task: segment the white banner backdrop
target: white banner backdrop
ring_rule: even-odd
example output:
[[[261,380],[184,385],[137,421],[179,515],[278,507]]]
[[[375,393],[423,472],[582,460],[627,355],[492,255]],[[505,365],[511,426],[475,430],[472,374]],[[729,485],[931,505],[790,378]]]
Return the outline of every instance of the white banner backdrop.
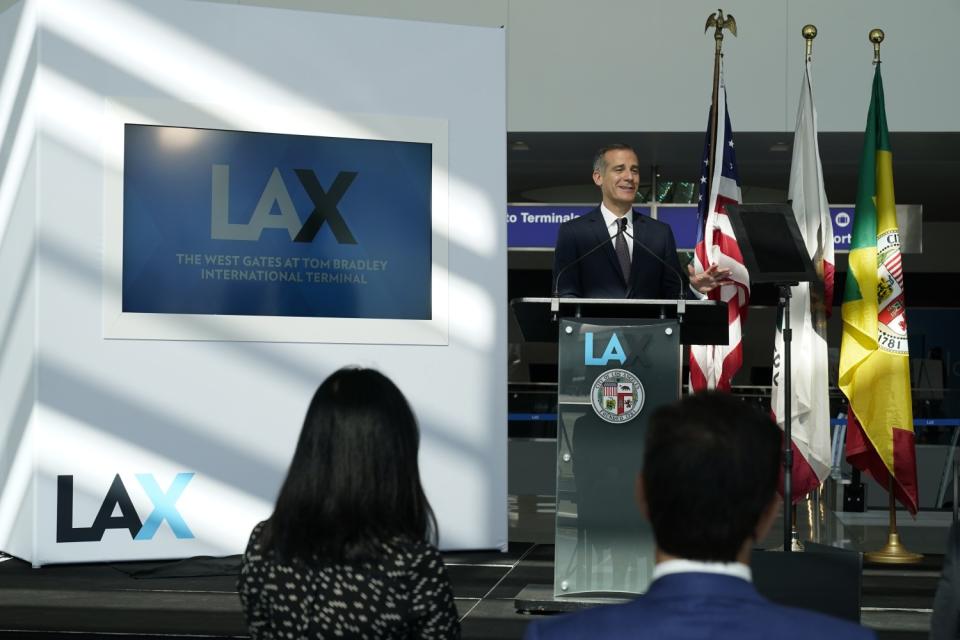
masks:
[[[170,558],[241,553],[253,524],[268,516],[295,444],[307,403],[319,382],[336,369],[353,364],[376,367],[394,380],[410,400],[422,428],[420,464],[426,490],[438,517],[443,549],[506,548],[506,388],[505,65],[504,30],[173,0],[27,0],[0,14],[4,71],[0,94],[0,130],[4,134],[0,191],[0,479],[0,549],[41,565],[47,563]],[[104,269],[117,254],[117,235],[110,226],[110,181],[122,164],[114,140],[117,106],[144,122],[231,130],[299,132],[305,114],[323,114],[324,122],[343,121],[344,138],[363,123],[377,120],[439,122],[446,124],[446,216],[433,222],[433,284],[448,282],[433,299],[432,320],[447,336],[430,340],[391,334],[389,323],[360,345],[341,335],[329,342],[273,342],[269,331],[252,337],[259,341],[106,339],[104,309],[115,283]],[[205,320],[181,317],[186,338]],[[136,519],[144,526],[135,539],[127,527]],[[189,122],[171,122],[172,112],[185,113]],[[97,515],[106,502],[111,513]]]

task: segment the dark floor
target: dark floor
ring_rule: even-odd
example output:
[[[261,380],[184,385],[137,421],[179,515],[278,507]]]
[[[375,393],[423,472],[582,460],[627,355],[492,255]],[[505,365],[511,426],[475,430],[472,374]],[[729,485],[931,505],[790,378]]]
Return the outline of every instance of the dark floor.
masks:
[[[238,558],[221,559],[193,559],[177,562],[93,564],[51,566],[35,569],[16,558],[0,562],[0,638],[83,640],[109,635],[112,640],[134,639],[143,640],[173,636],[184,638],[246,636],[235,588]],[[516,613],[513,600],[526,585],[552,583],[553,545],[513,542],[507,552],[444,553],[459,610],[465,639],[520,639],[530,616]],[[862,588],[863,623],[877,629],[881,640],[917,640],[927,637],[931,605],[941,558],[929,556],[921,566],[906,569],[868,566],[864,568]]]

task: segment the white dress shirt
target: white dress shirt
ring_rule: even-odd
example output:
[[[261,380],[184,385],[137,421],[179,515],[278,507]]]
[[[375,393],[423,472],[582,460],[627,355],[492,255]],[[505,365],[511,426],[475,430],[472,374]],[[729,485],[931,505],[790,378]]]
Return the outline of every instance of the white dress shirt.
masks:
[[[738,562],[709,562],[685,559],[673,559],[656,564],[652,574],[652,581],[667,575],[682,573],[707,573],[725,575],[742,579],[752,583],[752,571],[748,565]]]

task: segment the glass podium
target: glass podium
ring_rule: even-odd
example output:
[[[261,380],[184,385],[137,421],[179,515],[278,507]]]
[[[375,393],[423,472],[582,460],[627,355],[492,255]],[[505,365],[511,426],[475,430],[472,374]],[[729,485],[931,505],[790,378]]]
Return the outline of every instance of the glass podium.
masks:
[[[650,321],[588,320],[565,319],[560,322],[560,356],[558,382],[557,508],[554,595],[599,592],[633,594],[646,592],[654,562],[654,543],[651,528],[637,509],[634,486],[641,467],[648,419],[655,407],[679,399],[681,385],[679,326],[676,320]],[[603,350],[612,343],[621,345],[620,353],[612,349],[614,357],[603,359]]]
[[[526,340],[558,340],[557,509],[555,539],[554,597],[632,596],[647,591],[654,563],[654,539],[649,525],[640,514],[635,497],[636,478],[641,468],[648,419],[658,406],[678,400],[682,386],[682,343],[721,344],[727,341],[726,307],[714,301],[640,300],[596,300],[525,298],[511,303]]]

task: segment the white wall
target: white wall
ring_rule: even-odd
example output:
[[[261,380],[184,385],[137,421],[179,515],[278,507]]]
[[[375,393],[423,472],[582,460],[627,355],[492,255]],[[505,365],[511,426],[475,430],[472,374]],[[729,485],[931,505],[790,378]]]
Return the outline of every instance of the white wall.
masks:
[[[703,33],[704,21],[718,6],[706,0],[671,0],[580,2],[576,0],[511,0],[509,25],[508,126],[511,131],[699,131],[705,126],[712,72],[713,38]],[[953,0],[931,0],[921,3],[905,3],[894,0],[780,0],[775,2],[735,1],[720,4],[737,18],[738,37],[724,37],[726,80],[735,131],[793,131],[805,47],[800,32],[805,23],[814,23],[820,30],[813,49],[820,131],[862,131],[873,71],[869,29],[880,26],[888,36],[881,50],[891,130],[956,131],[959,126],[953,106],[960,98],[960,88],[955,70],[960,57],[954,42],[954,26],[960,18],[960,5]]]
[[[391,0],[195,0],[202,2],[214,2],[226,4],[255,6],[381,17],[477,26],[499,27],[506,25],[508,0],[405,0],[398,2]]]
[[[798,105],[804,51],[800,31],[805,23],[815,23],[820,31],[814,45],[815,85],[820,131],[862,131],[866,123],[866,114],[873,76],[872,49],[866,34],[874,27],[884,29],[886,38],[880,47],[888,124],[891,131],[939,132],[960,130],[954,106],[960,99],[960,83],[957,68],[960,63],[960,52],[955,44],[955,26],[960,20],[960,4],[954,0],[927,0],[910,3],[893,0],[788,0],[786,34],[791,38],[788,53],[788,105]],[[786,130],[793,130],[795,110],[791,107]]]
[[[36,400],[36,254],[37,154],[34,125],[35,94],[31,90],[36,68],[36,45],[32,13],[20,5],[0,12],[0,63],[5,70],[0,83],[0,177],[0,310],[0,548],[25,557],[32,549],[34,492],[32,465],[33,416]]]
[[[397,382],[412,403],[422,429],[421,467],[426,489],[439,520],[444,548],[506,548],[506,246],[502,210],[505,193],[504,31],[500,30],[174,0],[29,0],[26,5],[39,11],[38,77],[28,89],[38,93],[37,179],[13,177],[30,198],[15,213],[27,214],[5,226],[11,243],[0,244],[0,260],[9,275],[35,272],[36,289],[18,303],[19,321],[0,315],[0,336],[16,334],[19,355],[1,341],[0,375],[36,375],[36,396],[24,396],[34,412],[37,498],[35,563],[174,557],[241,552],[252,524],[268,515],[294,446],[306,406],[317,384],[335,369],[350,364],[376,366]],[[244,110],[263,105],[444,119],[449,125],[450,252],[439,259],[451,277],[449,310],[449,342],[447,346],[354,345],[104,340],[101,327],[101,271],[104,246],[104,178],[116,162],[104,149],[105,100],[158,99],[224,105],[220,112],[206,114],[228,129],[242,123]],[[175,540],[165,524],[152,542],[133,542],[126,531],[108,530],[102,543],[55,544],[56,476],[74,474],[75,526],[89,526],[115,473],[120,473],[143,520],[152,505],[136,490],[135,473],[155,473],[163,490],[179,470],[198,473],[177,505],[197,537],[191,541]],[[11,433],[12,392],[0,384],[1,437]],[[18,278],[2,278],[0,301],[10,300]],[[1,14],[0,33],[16,20],[19,5]],[[37,254],[25,249],[36,225]],[[0,522],[11,507],[4,494]],[[11,540],[0,527],[0,549]],[[11,461],[5,455],[0,473],[8,473]]]
[[[699,131],[705,127],[712,75],[713,37],[703,34],[704,22],[719,6],[711,0],[483,0],[406,0],[195,0],[264,5],[467,24],[506,25],[508,33],[508,126],[510,131]],[[899,0],[732,0],[719,4],[737,19],[738,37],[726,36],[724,46],[730,103],[735,131],[793,131],[805,47],[800,28],[811,22],[820,30],[813,49],[820,131],[863,131],[872,75],[872,49],[866,35],[873,26],[883,28],[888,36],[882,47],[889,126],[893,131],[957,131],[960,127],[953,105],[960,103],[960,83],[956,71],[960,58],[955,42],[955,26],[960,20],[960,4],[953,0],[928,0],[912,3]]]

